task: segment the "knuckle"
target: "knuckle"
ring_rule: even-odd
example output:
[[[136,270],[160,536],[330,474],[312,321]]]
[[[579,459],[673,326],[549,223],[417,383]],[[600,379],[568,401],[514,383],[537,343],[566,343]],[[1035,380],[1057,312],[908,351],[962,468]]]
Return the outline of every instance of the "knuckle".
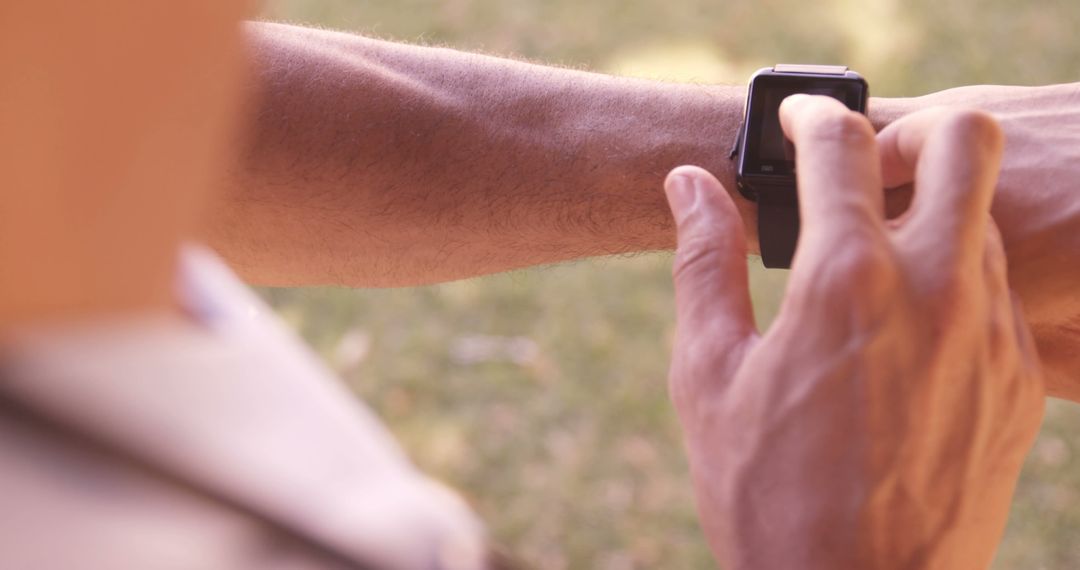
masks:
[[[870,283],[878,281],[888,273],[889,261],[881,248],[868,245],[860,245],[842,249],[831,263],[833,279],[839,283],[834,283],[835,288],[848,288],[863,283]]]
[[[954,263],[946,265],[944,270],[939,273],[929,292],[930,304],[936,308],[936,313],[947,321],[951,316],[969,314],[977,302],[979,296],[975,286],[979,278],[968,264],[958,264]]]
[[[1000,234],[996,227],[991,222],[985,233],[985,248],[981,258],[971,258],[960,251],[940,252],[923,260],[933,260],[932,265],[938,268],[928,280],[929,285],[925,291],[928,303],[943,315],[967,314],[983,303],[987,295],[992,296],[1008,289],[1007,276],[1007,261]]]
[[[700,272],[701,268],[712,267],[720,262],[720,251],[712,241],[705,236],[694,236],[680,244],[676,252],[672,273],[676,282],[686,279],[689,275]]]
[[[859,307],[877,304],[887,297],[887,293],[891,288],[895,274],[894,263],[888,249],[877,244],[864,242],[850,244],[838,249],[813,272],[809,289],[817,299]]]

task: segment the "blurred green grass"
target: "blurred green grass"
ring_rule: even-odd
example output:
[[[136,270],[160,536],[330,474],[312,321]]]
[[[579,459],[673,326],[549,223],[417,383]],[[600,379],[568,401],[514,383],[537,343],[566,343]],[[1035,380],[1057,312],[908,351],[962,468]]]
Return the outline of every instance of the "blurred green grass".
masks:
[[[421,467],[463,490],[500,540],[537,569],[714,568],[698,529],[676,425],[664,389],[673,321],[669,255],[656,254],[582,262],[410,290],[279,289],[262,291],[277,310],[339,370],[359,396],[380,413]],[[877,95],[906,96],[972,83],[1037,84],[1080,80],[1080,3],[1070,0],[828,0],[811,3],[794,0],[577,0],[270,0],[263,11],[267,18],[349,30],[384,38],[445,45],[600,71],[673,80],[742,83],[751,70],[780,61],[843,62],[868,75]],[[1027,465],[995,569],[1080,569],[1080,543],[1071,537],[1080,530],[1080,471],[1074,441],[1080,441],[1080,415],[1073,404],[1052,402],[1043,431]],[[763,271],[751,262],[757,319],[767,326],[783,293],[785,273]]]

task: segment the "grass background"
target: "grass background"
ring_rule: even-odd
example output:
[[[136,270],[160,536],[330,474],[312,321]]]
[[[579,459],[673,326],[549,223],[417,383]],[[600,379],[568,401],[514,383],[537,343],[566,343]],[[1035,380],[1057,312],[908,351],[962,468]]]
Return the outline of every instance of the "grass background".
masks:
[[[262,291],[279,312],[337,367],[351,387],[386,420],[420,466],[461,489],[488,522],[496,538],[533,567],[544,569],[714,568],[697,525],[677,429],[664,389],[673,313],[668,254],[587,261],[432,287],[403,290],[280,289]],[[742,83],[753,69],[783,61],[844,62],[869,76],[876,95],[905,96],[971,83],[1037,84],[1080,80],[1080,3],[1073,0],[712,0],[269,0],[263,12],[267,18],[350,30],[382,38],[439,44],[612,73],[684,81]],[[1080,569],[1080,460],[1080,414],[1074,404],[1052,402],[1044,429],[1025,469],[996,569]],[[783,293],[785,272],[767,272],[750,263],[758,321],[768,324]]]

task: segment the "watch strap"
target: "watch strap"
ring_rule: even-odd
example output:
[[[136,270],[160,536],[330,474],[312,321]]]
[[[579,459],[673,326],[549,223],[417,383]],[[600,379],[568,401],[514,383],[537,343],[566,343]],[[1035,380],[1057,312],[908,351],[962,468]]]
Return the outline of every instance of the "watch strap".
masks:
[[[796,250],[800,226],[799,206],[796,188],[790,185],[755,185],[757,197],[757,220],[760,249],[763,265],[767,268],[790,268]]]

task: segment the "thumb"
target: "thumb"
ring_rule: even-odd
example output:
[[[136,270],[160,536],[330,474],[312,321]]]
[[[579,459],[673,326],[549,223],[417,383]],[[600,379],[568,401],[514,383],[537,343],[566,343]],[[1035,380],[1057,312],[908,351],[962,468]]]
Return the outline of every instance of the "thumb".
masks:
[[[665,190],[677,227],[677,249],[673,272],[676,298],[677,332],[680,344],[695,338],[704,338],[721,351],[717,356],[728,354],[726,347],[735,347],[756,332],[748,288],[747,251],[742,221],[734,203],[721,183],[713,176],[701,168],[685,166],[672,170],[665,182]]]

